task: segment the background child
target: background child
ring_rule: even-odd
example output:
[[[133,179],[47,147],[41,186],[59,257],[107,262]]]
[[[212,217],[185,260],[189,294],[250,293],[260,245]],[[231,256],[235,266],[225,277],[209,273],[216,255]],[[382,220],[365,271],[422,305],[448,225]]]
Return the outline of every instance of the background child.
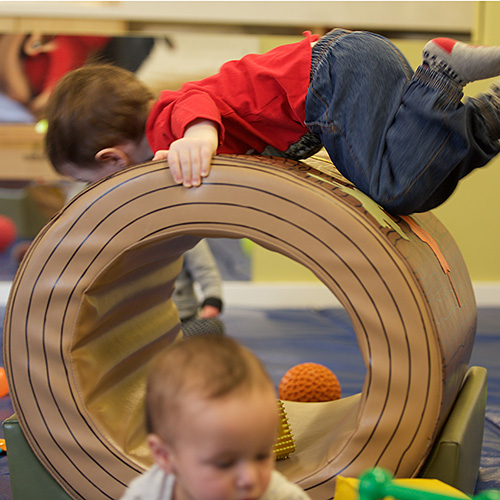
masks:
[[[184,254],[183,267],[176,281],[174,292],[172,297],[177,308],[181,321],[186,321],[198,318],[207,319],[218,317],[222,310],[223,305],[222,296],[222,280],[214,257],[206,240],[201,240],[197,245]],[[195,290],[195,282],[200,285],[202,296],[201,301]]]
[[[125,93],[124,87],[133,89],[132,75],[111,73],[108,68],[83,68],[63,79],[49,102],[46,142],[49,157],[58,171],[65,175],[92,181],[126,166],[150,159],[153,150],[156,159],[167,158],[175,181],[187,187],[198,186],[210,172],[211,158],[215,153],[264,154],[268,152],[296,159],[305,158],[323,145],[337,168],[362,191],[392,213],[403,214],[429,210],[443,203],[452,193],[460,180],[474,169],[484,165],[500,151],[500,89],[493,85],[490,92],[462,103],[463,87],[469,81],[500,75],[500,47],[475,47],[449,39],[434,39],[424,47],[422,65],[414,72],[400,51],[384,37],[373,33],[335,29],[320,39],[309,34],[304,41],[279,47],[265,54],[250,54],[239,60],[226,63],[216,75],[197,82],[186,83],[177,91],[163,91],[151,110],[151,94],[137,82],[135,94]]]
[[[155,463],[151,469],[131,483],[122,500],[209,500],[272,499],[305,500],[309,498],[298,486],[289,482],[274,469],[273,447],[277,437],[279,421],[275,391],[272,382],[259,360],[247,349],[228,337],[203,336],[190,338],[173,345],[160,355],[150,374],[146,399],[146,407],[149,432],[148,441]]]
[[[207,241],[203,239],[194,247],[184,253],[182,269],[176,280],[172,298],[177,308],[184,336],[207,334],[224,334],[225,330],[224,324],[220,318],[223,306],[222,293],[222,281],[217,263]],[[201,291],[201,299],[196,292],[196,283]]]
[[[90,61],[109,62],[134,72],[138,70],[141,64],[147,57],[154,43],[153,38],[131,37],[117,37],[65,35],[43,35],[39,33],[26,34],[12,34],[0,35],[0,91],[13,100],[23,104],[37,117],[43,117],[45,106],[57,82],[64,74]]]

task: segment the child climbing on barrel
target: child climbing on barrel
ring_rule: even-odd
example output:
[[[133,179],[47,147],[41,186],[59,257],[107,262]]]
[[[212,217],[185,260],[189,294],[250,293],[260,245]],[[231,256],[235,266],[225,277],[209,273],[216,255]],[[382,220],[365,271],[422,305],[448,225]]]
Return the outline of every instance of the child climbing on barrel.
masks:
[[[60,173],[85,181],[94,181],[122,168],[152,159],[167,159],[175,181],[187,187],[198,187],[209,174],[213,155],[222,153],[278,155],[294,159],[306,158],[324,146],[334,164],[343,175],[388,211],[400,215],[430,210],[444,202],[454,191],[459,181],[473,170],[487,164],[500,150],[500,86],[492,85],[488,91],[462,102],[463,88],[468,82],[500,75],[500,47],[473,46],[447,38],[436,38],[424,45],[422,65],[414,72],[400,51],[386,38],[374,33],[335,29],[321,37],[306,32],[303,41],[278,47],[264,54],[251,54],[223,65],[217,74],[197,82],[188,82],[176,91],[164,90],[156,101],[144,85],[131,74],[110,66],[87,66],[74,71],[63,78],[49,101],[46,146],[51,162]]]
[[[309,495],[274,469],[273,447],[278,436],[279,414],[274,386],[259,360],[247,349],[228,337],[216,336],[200,336],[186,339],[168,348],[159,356],[150,373],[147,386],[146,409],[149,434],[148,441],[155,465],[144,474],[133,481],[121,500],[237,500],[241,499],[268,500],[309,500]]]

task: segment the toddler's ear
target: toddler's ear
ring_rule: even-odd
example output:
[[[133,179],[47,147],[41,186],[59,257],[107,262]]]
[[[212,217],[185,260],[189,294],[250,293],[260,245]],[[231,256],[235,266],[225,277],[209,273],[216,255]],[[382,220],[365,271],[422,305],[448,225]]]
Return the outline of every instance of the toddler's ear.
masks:
[[[112,147],[108,148],[105,148],[97,152],[95,156],[96,161],[103,165],[109,173],[110,170],[116,171],[127,167],[130,163],[129,159],[126,153],[119,147]]]
[[[170,474],[173,472],[173,468],[171,452],[168,445],[164,442],[162,438],[155,434],[148,434],[147,440],[152,456],[155,462],[166,474]]]

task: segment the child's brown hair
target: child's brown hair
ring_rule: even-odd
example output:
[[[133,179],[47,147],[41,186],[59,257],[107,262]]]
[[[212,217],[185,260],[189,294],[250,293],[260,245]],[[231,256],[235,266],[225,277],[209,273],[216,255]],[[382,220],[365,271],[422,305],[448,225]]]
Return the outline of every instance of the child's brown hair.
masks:
[[[229,337],[214,335],[205,335],[182,340],[166,349],[157,360],[149,376],[146,397],[146,407],[148,432],[158,434],[164,439],[170,440],[175,433],[174,425],[182,409],[183,402],[194,397],[210,400],[223,397],[236,391],[243,394],[245,390],[260,389],[274,391],[274,386],[266,370],[256,356],[248,349]]]
[[[58,83],[49,100],[46,110],[48,128],[45,139],[46,152],[56,170],[68,163],[81,167],[91,167],[97,164],[95,156],[100,150],[122,144],[127,141],[140,142],[144,136],[146,121],[154,98],[149,89],[130,72],[116,66],[104,64],[96,64],[81,67],[66,74]]]

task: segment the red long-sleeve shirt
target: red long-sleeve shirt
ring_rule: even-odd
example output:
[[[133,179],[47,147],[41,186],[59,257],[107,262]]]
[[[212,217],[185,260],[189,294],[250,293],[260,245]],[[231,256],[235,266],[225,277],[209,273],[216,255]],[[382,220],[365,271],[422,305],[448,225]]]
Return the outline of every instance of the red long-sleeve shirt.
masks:
[[[146,128],[147,136],[153,151],[168,149],[173,141],[182,137],[187,126],[194,120],[200,118],[214,121],[218,124],[220,145],[217,152],[246,154],[250,151],[262,152],[268,144],[284,152],[290,145],[298,141],[308,130],[305,124],[305,100],[310,79],[311,59],[311,43],[317,40],[319,36],[308,33],[305,39],[297,43],[280,46],[264,54],[249,54],[238,60],[226,62],[217,74],[197,82],[186,83],[177,91],[163,91],[151,111]]]

